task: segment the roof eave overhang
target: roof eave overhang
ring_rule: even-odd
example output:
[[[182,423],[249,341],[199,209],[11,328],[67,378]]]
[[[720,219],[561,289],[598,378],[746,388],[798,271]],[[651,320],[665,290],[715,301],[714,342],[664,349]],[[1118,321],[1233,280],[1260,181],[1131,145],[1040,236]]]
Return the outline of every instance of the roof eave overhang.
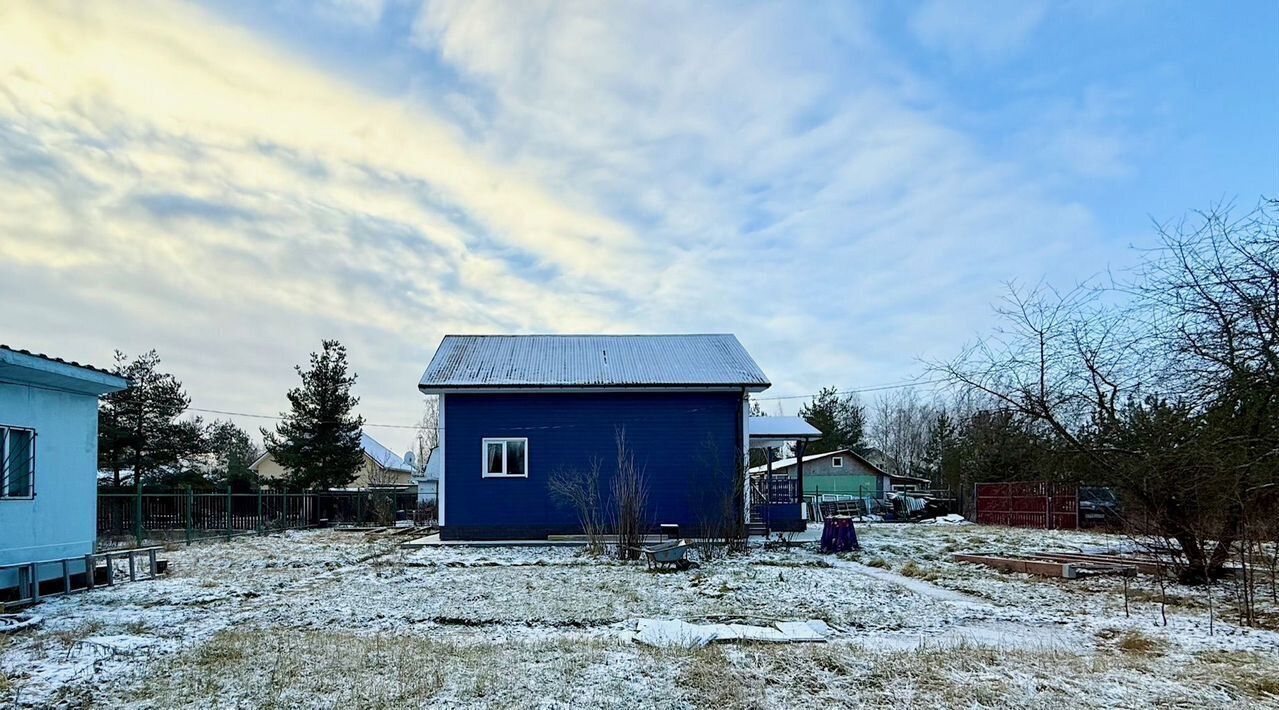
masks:
[[[501,385],[481,384],[470,385],[458,384],[443,385],[422,383],[417,387],[422,394],[450,394],[454,393],[485,394],[538,392],[543,393],[568,393],[622,391],[641,392],[760,392],[770,387],[770,383],[704,384],[600,384],[596,385],[532,384],[505,384]]]
[[[805,434],[785,435],[769,434],[771,435],[751,435],[749,441],[752,448],[757,448],[773,446],[778,446],[798,441],[814,441],[820,439],[822,435],[809,435]]]
[[[13,351],[5,351],[0,359],[0,382],[8,384],[31,386],[89,395],[100,396],[127,389],[131,384],[128,379],[98,370]]]

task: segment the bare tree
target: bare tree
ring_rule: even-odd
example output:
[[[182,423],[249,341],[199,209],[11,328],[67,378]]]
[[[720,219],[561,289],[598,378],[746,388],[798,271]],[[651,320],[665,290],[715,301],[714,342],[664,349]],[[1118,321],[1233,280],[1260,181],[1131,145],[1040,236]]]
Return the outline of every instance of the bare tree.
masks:
[[[424,472],[433,452],[437,447],[440,440],[439,417],[439,396],[426,396],[423,402],[423,412],[417,426],[415,441],[415,466],[420,474]]]
[[[638,559],[640,548],[650,528],[648,505],[648,481],[644,468],[636,464],[634,453],[630,448],[623,427],[615,431],[615,469],[607,482],[608,501],[603,499],[602,462],[593,458],[585,470],[570,468],[559,469],[551,473],[548,483],[552,495],[558,502],[574,511],[587,538],[588,548],[592,553],[603,552],[605,532],[611,531],[616,541],[616,556],[623,560]]]
[[[1143,266],[1130,281],[1059,291],[1043,286],[1027,289],[1012,288],[998,311],[1004,327],[964,351],[958,359],[934,366],[957,384],[978,391],[1017,416],[1044,425],[1054,444],[1074,457],[1076,469],[1120,488],[1141,513],[1134,517],[1146,536],[1174,542],[1186,560],[1180,571],[1184,582],[1201,582],[1217,576],[1245,538],[1246,520],[1274,516],[1279,458],[1279,221],[1273,201],[1240,220],[1229,219],[1228,209],[1201,213],[1173,228],[1160,227],[1161,247],[1146,253]]]
[[[650,527],[648,505],[648,482],[645,469],[636,463],[634,453],[629,447],[624,428],[618,428],[615,434],[616,448],[616,469],[611,482],[611,521],[613,531],[617,539],[617,555],[619,559],[628,560],[638,559],[643,539]]]
[[[924,473],[932,424],[935,418],[935,408],[921,400],[912,388],[883,393],[875,401],[871,411],[870,438],[886,456],[895,473],[905,475],[920,475]]]
[[[604,533],[604,512],[601,500],[600,483],[601,461],[594,457],[586,470],[574,469],[557,469],[550,474],[548,485],[551,493],[561,504],[571,507],[576,514],[587,540],[587,549],[590,554],[597,555],[604,551],[603,537]]]
[[[390,525],[394,523],[396,511],[396,492],[404,483],[403,476],[397,472],[365,461],[364,468],[366,475],[366,483],[369,499],[368,513],[373,522],[382,525]]]

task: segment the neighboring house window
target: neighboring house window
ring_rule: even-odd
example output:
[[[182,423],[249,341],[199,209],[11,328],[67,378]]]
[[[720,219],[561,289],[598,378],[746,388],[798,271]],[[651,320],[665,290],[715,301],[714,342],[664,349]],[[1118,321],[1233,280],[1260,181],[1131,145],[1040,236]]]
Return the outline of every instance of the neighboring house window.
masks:
[[[842,457],[832,457],[832,467],[843,467],[843,461]]]
[[[484,464],[483,477],[528,477],[528,472],[527,464],[528,452],[527,438],[484,438],[483,442]]]
[[[35,431],[28,429],[0,426],[0,498],[29,498],[33,496]]]

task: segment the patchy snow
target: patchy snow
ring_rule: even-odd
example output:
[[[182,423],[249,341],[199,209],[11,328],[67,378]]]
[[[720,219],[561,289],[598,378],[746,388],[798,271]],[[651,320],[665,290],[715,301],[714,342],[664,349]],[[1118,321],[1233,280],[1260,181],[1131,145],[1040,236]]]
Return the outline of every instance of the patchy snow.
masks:
[[[636,619],[615,626],[624,630],[621,637],[654,647],[697,648],[713,643],[733,642],[774,643],[821,642],[830,631],[830,627],[820,620],[804,621],[780,621],[771,626],[725,623],[707,623],[697,624],[671,619]]]
[[[1125,539],[1092,533],[1027,531],[971,525],[858,525],[863,552],[826,557],[812,541],[790,547],[756,544],[744,555],[706,561],[690,572],[656,573],[566,547],[399,548],[402,536],[304,530],[194,546],[170,551],[171,576],[45,601],[37,610],[45,624],[0,638],[0,704],[200,705],[231,707],[286,703],[304,707],[380,704],[658,706],[809,704],[1112,705],[1168,704],[1225,705],[1272,702],[1268,681],[1279,667],[1279,633],[1235,625],[1224,585],[1214,591],[1211,634],[1206,591],[1170,585],[1165,627],[1153,579],[1131,579],[1126,615],[1122,579],[1105,577],[1068,581],[999,572],[950,560],[952,551],[1013,552],[1122,549]],[[695,637],[707,626],[743,635],[793,622],[817,628],[828,643],[649,648],[632,642],[641,628]],[[1153,651],[1132,653],[1119,645],[1134,634],[1149,641]]]
[[[919,524],[928,525],[969,525],[974,524],[961,515],[954,513],[919,521]]]
[[[0,614],[0,634],[8,633],[12,633],[37,626],[43,621],[42,617],[36,614]]]
[[[836,568],[849,570],[861,575],[865,575],[886,583],[896,585],[921,596],[945,602],[951,602],[989,606],[974,597],[947,589],[883,569],[868,566],[860,563],[837,559],[831,563]]]

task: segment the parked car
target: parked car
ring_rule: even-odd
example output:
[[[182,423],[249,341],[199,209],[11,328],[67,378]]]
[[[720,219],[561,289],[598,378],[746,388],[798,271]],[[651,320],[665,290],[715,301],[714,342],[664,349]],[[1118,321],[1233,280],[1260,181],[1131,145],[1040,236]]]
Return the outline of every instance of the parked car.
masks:
[[[1079,490],[1079,521],[1080,527],[1111,527],[1118,526],[1122,521],[1122,508],[1119,500],[1112,488],[1100,486],[1081,486]]]

